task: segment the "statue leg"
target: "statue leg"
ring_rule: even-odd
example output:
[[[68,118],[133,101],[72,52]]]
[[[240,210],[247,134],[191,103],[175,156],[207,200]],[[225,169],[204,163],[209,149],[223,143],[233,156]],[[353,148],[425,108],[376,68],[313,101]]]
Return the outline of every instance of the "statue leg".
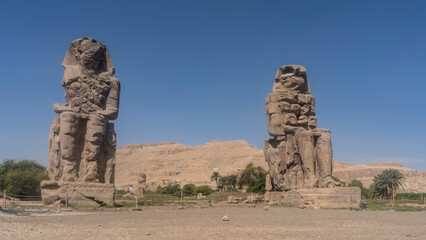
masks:
[[[278,141],[274,139],[265,139],[264,152],[265,160],[267,161],[269,168],[272,184],[275,189],[280,191],[289,190],[289,185],[285,181],[284,174],[286,170],[286,163],[285,159],[286,155],[285,156],[286,142],[284,141]]]
[[[60,126],[59,137],[61,157],[62,160],[61,167],[63,167],[62,174],[62,181],[73,181],[78,178],[78,168],[77,164],[79,156],[78,148],[77,143],[77,134],[80,118],[78,114],[71,112],[64,112],[60,114]]]
[[[49,178],[52,180],[59,180],[60,176],[61,176],[60,159],[60,150],[59,137],[60,123],[60,119],[58,118],[54,118],[52,124],[50,128],[49,139],[49,170],[48,168]]]
[[[309,188],[316,187],[318,178],[317,176],[317,171],[315,162],[314,143],[313,134],[309,131],[296,131],[295,138],[300,156],[302,164],[302,168],[304,175],[305,182],[304,187]]]
[[[321,133],[316,141],[315,152],[318,168],[320,180],[319,187],[331,187],[335,186],[335,181],[331,178],[332,174],[333,161],[332,154],[331,135],[329,130],[323,129],[317,129]]]
[[[115,171],[116,141],[116,135],[114,129],[114,124],[112,123],[108,123],[106,133],[106,141],[104,146],[105,158],[106,163],[103,165],[105,165],[104,178],[104,182],[107,183],[113,184],[115,175],[114,176]]]
[[[82,161],[86,164],[81,166],[83,171],[82,172],[83,176],[81,176],[85,182],[99,182],[98,171],[98,164],[99,158],[101,154],[102,146],[105,138],[106,128],[106,121],[105,117],[97,114],[93,114],[89,116],[86,128],[85,143],[83,153],[83,159]]]

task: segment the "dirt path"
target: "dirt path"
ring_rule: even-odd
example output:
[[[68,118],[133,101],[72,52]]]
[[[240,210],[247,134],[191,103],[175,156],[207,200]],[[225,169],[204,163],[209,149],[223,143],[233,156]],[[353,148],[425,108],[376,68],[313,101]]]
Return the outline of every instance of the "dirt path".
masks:
[[[357,239],[372,239],[376,240],[387,239],[426,239],[426,211],[418,212],[385,212],[338,210],[319,210],[278,207],[271,207],[269,211],[264,211],[260,205],[255,208],[236,206],[223,206],[212,208],[191,208],[178,211],[176,207],[153,207],[145,208],[140,212],[110,209],[85,212],[79,211],[57,214],[30,214],[26,216],[22,216],[0,213],[0,239],[164,239],[306,239],[342,239],[346,240]],[[220,219],[226,214],[230,217],[230,222],[225,222]]]

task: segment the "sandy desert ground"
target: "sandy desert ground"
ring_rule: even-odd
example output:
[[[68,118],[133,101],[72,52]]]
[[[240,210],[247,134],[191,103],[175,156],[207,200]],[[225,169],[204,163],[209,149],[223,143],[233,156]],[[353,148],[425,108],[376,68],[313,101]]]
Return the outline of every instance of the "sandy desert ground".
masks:
[[[426,211],[412,212],[329,210],[300,209],[285,207],[272,207],[266,212],[261,204],[254,208],[250,208],[246,206],[222,206],[210,208],[187,208],[179,211],[175,206],[145,207],[140,212],[121,209],[90,210],[55,213],[22,212],[13,214],[0,212],[0,239],[323,239],[372,239],[376,240],[385,239],[426,239]],[[229,221],[222,221],[223,215],[229,215]]]

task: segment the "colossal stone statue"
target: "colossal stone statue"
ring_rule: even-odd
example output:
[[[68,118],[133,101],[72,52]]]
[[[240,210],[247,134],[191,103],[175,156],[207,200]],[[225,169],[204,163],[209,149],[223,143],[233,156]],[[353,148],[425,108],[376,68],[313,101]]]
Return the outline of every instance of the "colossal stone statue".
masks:
[[[146,188],[146,174],[144,173],[139,173],[138,176],[137,183],[135,187],[135,192],[138,197],[142,198],[144,196]]]
[[[120,91],[120,81],[112,75],[116,73],[109,52],[105,45],[91,38],[81,38],[72,42],[66,54],[63,64],[65,70],[62,82],[65,92],[66,103],[54,105],[54,111],[59,114],[59,118],[54,118],[50,129],[49,142],[49,174],[51,182],[42,182],[42,189],[52,189],[66,185],[73,182],[80,183],[99,183],[114,184],[116,137],[114,130],[114,124],[108,121],[117,119],[118,115]],[[83,185],[86,190],[88,185]]]
[[[337,186],[335,182],[331,177],[332,171],[332,149],[330,135],[330,131],[325,129],[317,128],[317,120],[315,114],[315,99],[311,94],[309,85],[306,74],[306,70],[303,66],[295,65],[288,65],[279,68],[276,75],[272,93],[267,96],[266,101],[267,124],[269,133],[273,138],[265,141],[264,154],[270,170],[270,176],[267,177],[267,190],[286,191],[305,188],[325,188]]]
[[[118,115],[120,84],[119,80],[113,76],[114,68],[110,55],[106,47],[92,38],[82,38],[72,42],[63,62],[65,70],[62,85],[65,89],[66,104],[54,104],[54,111],[61,116],[54,119],[50,132],[49,147],[50,158],[49,175],[52,180],[110,183],[114,183],[115,145],[115,139],[114,124],[108,121],[116,119]]]

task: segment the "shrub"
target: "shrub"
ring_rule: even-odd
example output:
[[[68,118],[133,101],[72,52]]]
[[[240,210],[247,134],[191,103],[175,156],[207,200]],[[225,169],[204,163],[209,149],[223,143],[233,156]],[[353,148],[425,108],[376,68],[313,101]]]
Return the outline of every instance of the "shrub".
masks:
[[[5,160],[0,166],[0,190],[3,191],[4,189],[8,192],[12,194],[28,196],[39,196],[41,192],[40,191],[40,181],[48,179],[48,175],[45,167],[32,160],[23,160],[19,161],[11,160]]]
[[[210,186],[206,185],[203,185],[195,187],[195,192],[196,194],[201,193],[202,193],[203,196],[206,196],[212,193],[212,188]]]
[[[402,198],[409,200],[407,199],[412,200],[423,200],[423,198],[426,198],[426,193],[397,193],[397,197],[400,198],[404,197]]]
[[[239,192],[238,189],[234,188],[230,188],[225,191],[226,192]]]
[[[361,181],[354,179],[356,180],[352,180],[352,181],[349,185],[348,183],[348,187],[359,187],[361,190],[361,195],[363,198],[367,198],[369,194],[369,189],[365,188],[362,183]]]
[[[194,184],[185,184],[182,189],[184,195],[187,196],[192,196],[196,194],[195,189],[196,188]]]
[[[165,186],[156,190],[156,193],[164,194],[168,194],[176,196],[180,196],[181,189],[180,188],[179,184],[174,184],[176,185],[171,185]]]
[[[340,179],[334,176],[332,176],[332,179],[337,182],[342,184],[343,187],[346,187],[346,182],[341,181]]]

